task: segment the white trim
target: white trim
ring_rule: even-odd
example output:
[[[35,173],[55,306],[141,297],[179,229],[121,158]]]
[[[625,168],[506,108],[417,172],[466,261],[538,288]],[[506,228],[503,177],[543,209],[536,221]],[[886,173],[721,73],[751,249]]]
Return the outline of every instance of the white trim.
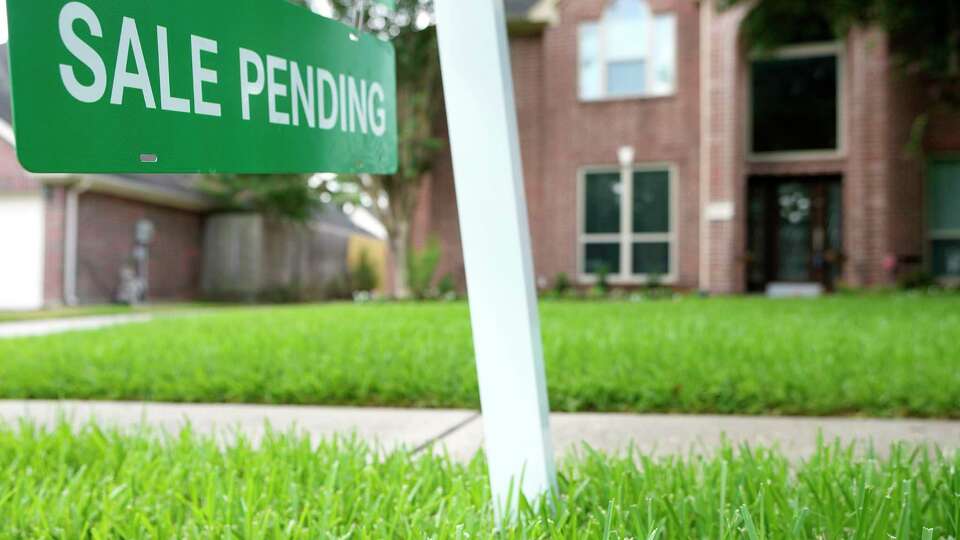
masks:
[[[606,52],[606,23],[608,7],[605,7],[603,13],[599,19],[588,21],[583,21],[577,24],[577,90],[578,100],[583,103],[595,103],[640,100],[675,97],[678,92],[678,83],[679,71],[678,67],[679,51],[679,17],[675,11],[653,11],[648,0],[638,0],[646,4],[649,14],[648,45],[647,56],[634,59],[644,61],[644,80],[648,86],[655,77],[653,57],[653,53],[658,47],[653,29],[654,22],[658,16],[672,16],[674,21],[673,66],[673,79],[671,88],[669,92],[656,93],[649,91],[633,93],[610,95],[608,88],[608,81],[607,72],[609,63]],[[588,24],[595,25],[597,29],[598,49],[598,60],[600,67],[600,77],[601,95],[596,97],[585,97],[582,93],[582,78],[580,49],[581,43],[582,27]]]
[[[528,10],[527,17],[531,22],[540,22],[548,24],[552,26],[559,24],[560,20],[557,4],[557,0],[540,0]]]
[[[924,242],[924,251],[923,256],[925,269],[933,275],[933,242],[938,241],[951,241],[960,240],[960,229],[934,229],[930,227],[929,213],[930,209],[930,188],[932,180],[931,169],[938,164],[960,164],[960,156],[953,153],[945,153],[933,156],[927,161],[923,186],[924,198],[924,205],[923,209],[926,223],[926,238]],[[949,282],[956,279],[956,276],[944,275],[934,275],[935,278]]]
[[[650,274],[632,274],[632,249],[634,243],[667,243],[669,247],[669,272],[659,278],[661,283],[671,285],[676,284],[679,278],[678,215],[679,210],[678,191],[678,173],[676,164],[672,162],[644,162],[632,164],[629,171],[630,180],[622,190],[620,203],[621,231],[617,233],[587,233],[583,231],[586,225],[586,177],[592,174],[621,174],[621,168],[613,165],[592,165],[581,167],[577,174],[577,236],[576,255],[577,281],[582,284],[596,284],[596,276],[585,272],[585,244],[590,243],[616,243],[620,245],[621,253],[620,273],[609,275],[609,282],[613,285],[642,285],[650,282]],[[633,175],[638,172],[662,172],[667,171],[669,182],[669,231],[665,233],[632,233],[632,186]]]
[[[752,52],[749,56],[750,60],[777,59],[800,59],[813,57],[826,56],[843,52],[844,47],[843,42],[839,41],[817,42],[783,46],[771,51]]]
[[[79,302],[77,290],[78,246],[79,224],[79,197],[90,188],[90,182],[80,182],[66,189],[65,198],[64,239],[63,280],[63,303],[68,306],[76,306]]]
[[[13,129],[11,125],[4,120],[0,118],[0,140],[7,142],[11,146],[15,148],[16,146],[15,134]]]
[[[714,9],[713,0],[704,0],[700,5],[700,85],[700,132],[699,147],[700,161],[699,165],[700,197],[698,256],[698,286],[701,292],[709,292],[711,285],[710,266],[709,262],[710,252],[710,223],[706,218],[708,208],[711,204],[710,183],[712,157],[711,153],[712,125],[711,121],[712,109],[712,87],[711,68],[712,40],[709,39]]]
[[[749,54],[746,75],[746,88],[747,98],[745,147],[747,151],[747,161],[760,163],[796,161],[828,160],[845,158],[847,154],[846,131],[847,122],[846,91],[846,45],[840,41],[786,46],[770,52]],[[818,149],[772,152],[755,152],[753,148],[753,112],[754,108],[753,95],[752,60],[800,59],[820,57],[836,55],[837,83],[837,149]]]

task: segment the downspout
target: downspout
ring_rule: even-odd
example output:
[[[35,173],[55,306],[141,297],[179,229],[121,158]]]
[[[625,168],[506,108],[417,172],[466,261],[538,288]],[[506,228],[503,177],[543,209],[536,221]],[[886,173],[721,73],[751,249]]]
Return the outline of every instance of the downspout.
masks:
[[[65,204],[64,254],[63,271],[63,294],[64,304],[68,306],[76,306],[78,302],[76,287],[77,281],[77,264],[78,226],[78,210],[79,196],[91,188],[90,180],[82,180],[70,186],[67,190]]]

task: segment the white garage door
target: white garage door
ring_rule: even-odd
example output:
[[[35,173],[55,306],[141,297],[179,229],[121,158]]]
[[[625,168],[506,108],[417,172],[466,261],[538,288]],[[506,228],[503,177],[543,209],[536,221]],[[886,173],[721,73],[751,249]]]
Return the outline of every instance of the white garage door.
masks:
[[[18,310],[35,309],[41,307],[43,302],[43,279],[44,221],[43,200],[41,194],[0,194],[0,310]]]

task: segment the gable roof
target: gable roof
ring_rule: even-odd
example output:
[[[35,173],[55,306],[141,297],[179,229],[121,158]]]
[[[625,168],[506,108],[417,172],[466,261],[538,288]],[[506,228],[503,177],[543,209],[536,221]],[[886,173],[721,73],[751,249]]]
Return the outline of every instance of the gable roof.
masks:
[[[140,192],[150,201],[165,205],[203,209],[211,206],[208,200],[197,188],[199,179],[192,175],[167,175],[163,174],[151,175],[128,174],[124,175],[78,175],[73,180],[81,176],[86,180],[92,181],[96,187],[104,187],[106,191],[134,197]],[[9,65],[9,50],[7,44],[1,44],[0,49],[0,123],[13,127],[11,80]],[[39,177],[42,181],[67,182],[72,180],[58,175],[54,178]],[[22,171],[18,161],[15,168]],[[13,140],[9,142],[14,147]]]

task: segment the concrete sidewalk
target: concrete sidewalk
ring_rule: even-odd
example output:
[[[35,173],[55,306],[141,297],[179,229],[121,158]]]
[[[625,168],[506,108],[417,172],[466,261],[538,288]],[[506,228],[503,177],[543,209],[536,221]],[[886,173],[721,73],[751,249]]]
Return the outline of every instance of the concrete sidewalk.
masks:
[[[0,339],[22,337],[41,336],[68,332],[92,330],[120,325],[147,322],[153,319],[153,314],[132,314],[130,315],[119,315],[66,318],[11,322],[0,323]]]
[[[418,450],[434,445],[435,451],[445,451],[458,460],[469,460],[482,446],[482,419],[476,411],[281,406],[169,404],[102,402],[0,401],[0,422],[15,423],[25,417],[43,425],[51,425],[64,416],[77,424],[95,420],[103,425],[129,428],[145,423],[174,434],[188,423],[198,432],[228,439],[240,432],[255,441],[264,436],[268,424],[277,431],[298,430],[315,438],[354,434],[387,450],[399,448]],[[641,451],[658,455],[696,451],[709,453],[719,447],[724,437],[735,444],[776,445],[792,460],[807,457],[815,450],[818,432],[830,441],[838,438],[846,442],[873,442],[881,452],[897,441],[937,445],[946,450],[960,449],[960,422],[950,421],[662,415],[596,414],[552,414],[551,421],[556,453],[561,458],[585,443],[598,450],[618,453],[633,444]]]

